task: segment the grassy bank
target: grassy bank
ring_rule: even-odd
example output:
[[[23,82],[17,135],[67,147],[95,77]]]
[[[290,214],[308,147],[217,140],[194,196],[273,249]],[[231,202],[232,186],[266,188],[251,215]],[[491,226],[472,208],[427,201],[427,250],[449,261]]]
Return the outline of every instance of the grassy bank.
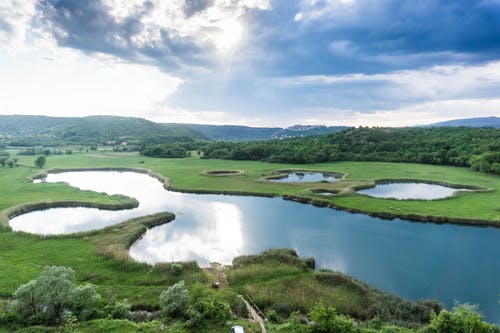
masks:
[[[7,297],[11,295],[19,285],[36,277],[44,266],[53,265],[72,267],[77,273],[79,280],[93,283],[97,285],[104,296],[109,298],[128,299],[136,308],[149,309],[158,307],[158,294],[163,290],[164,286],[184,279],[190,282],[206,280],[205,274],[194,264],[186,264],[182,275],[176,276],[169,274],[168,266],[161,265],[153,266],[134,262],[128,255],[128,247],[148,228],[162,223],[166,223],[175,217],[169,213],[161,213],[155,215],[131,220],[124,223],[101,230],[64,236],[41,236],[10,232],[0,233],[0,242],[2,246],[2,252],[0,264],[0,296]]]

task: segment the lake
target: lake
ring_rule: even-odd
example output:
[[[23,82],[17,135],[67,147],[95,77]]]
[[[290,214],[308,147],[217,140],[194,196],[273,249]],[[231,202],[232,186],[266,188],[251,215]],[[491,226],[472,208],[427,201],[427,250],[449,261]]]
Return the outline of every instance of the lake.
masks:
[[[284,183],[293,182],[302,182],[300,183],[309,182],[319,182],[323,181],[328,182],[333,182],[339,180],[339,177],[331,174],[326,173],[314,172],[300,172],[291,172],[283,177],[279,178],[270,178],[269,180],[273,182],[286,182]]]
[[[500,230],[492,227],[474,227],[445,224],[417,223],[397,219],[390,221],[328,208],[321,208],[276,198],[218,195],[185,194],[165,190],[159,181],[147,175],[133,172],[88,171],[49,174],[46,181],[51,182],[64,181],[75,187],[111,194],[124,194],[138,199],[140,206],[131,210],[110,211],[87,208],[56,208],[24,214],[9,220],[12,229],[41,234],[61,234],[100,228],[121,222],[130,218],[168,210],[177,215],[173,222],[151,229],[131,247],[130,254],[135,260],[146,262],[197,260],[202,266],[214,261],[229,263],[235,256],[260,252],[267,249],[286,247],[295,249],[302,257],[316,257],[317,268],[328,268],[344,272],[379,288],[409,299],[434,298],[449,306],[455,301],[477,303],[489,321],[500,323],[500,307],[498,301],[500,290]]]
[[[379,198],[392,198],[400,200],[413,199],[430,200],[446,198],[451,196],[458,191],[471,191],[467,189],[460,189],[434,184],[410,182],[412,183],[397,183],[377,184],[375,187],[357,191],[357,193]]]

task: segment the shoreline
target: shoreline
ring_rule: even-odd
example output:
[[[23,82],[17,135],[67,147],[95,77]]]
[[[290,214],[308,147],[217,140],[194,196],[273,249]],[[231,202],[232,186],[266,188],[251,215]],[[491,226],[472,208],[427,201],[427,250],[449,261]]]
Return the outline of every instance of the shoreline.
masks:
[[[322,207],[346,211],[350,213],[362,214],[387,220],[400,219],[412,222],[443,224],[451,224],[467,226],[486,227],[500,228],[500,221],[496,221],[479,219],[457,218],[446,216],[420,215],[418,214],[401,214],[389,212],[376,212],[355,208],[338,205],[327,200],[323,200],[306,196],[284,194],[284,195],[251,191],[185,189],[175,187],[171,185],[170,179],[152,170],[143,168],[121,167],[101,167],[97,168],[56,168],[45,170],[31,177],[32,180],[44,178],[49,173],[78,172],[87,171],[101,171],[134,172],[146,174],[160,181],[165,189],[170,191],[182,193],[205,194],[229,195],[253,196],[270,198],[277,197],[281,197],[282,199]],[[8,220],[13,217],[36,210],[43,209],[61,207],[81,207],[118,210],[138,207],[130,205],[132,203],[116,204],[101,204],[93,202],[65,201],[42,202],[22,204],[14,207],[8,208],[0,213],[0,225],[12,230],[8,224]],[[380,179],[375,181],[371,188],[379,184],[391,182],[415,182],[442,185],[454,188],[465,188],[483,192],[487,192],[492,190],[476,186],[455,184],[443,182],[422,180],[423,179]],[[133,198],[128,198],[134,200],[138,204],[137,200]],[[354,191],[360,188],[353,188]],[[360,186],[364,189],[366,186]],[[450,198],[439,199],[445,200]]]

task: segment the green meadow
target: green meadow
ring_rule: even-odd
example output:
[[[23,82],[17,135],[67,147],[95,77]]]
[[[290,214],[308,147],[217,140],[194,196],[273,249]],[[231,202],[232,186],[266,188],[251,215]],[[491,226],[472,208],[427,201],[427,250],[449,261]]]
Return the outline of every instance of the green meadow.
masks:
[[[245,193],[306,198],[365,212],[379,212],[402,216],[407,215],[443,217],[500,225],[500,176],[478,173],[466,168],[413,164],[349,162],[301,165],[241,161],[207,160],[196,157],[179,159],[156,159],[128,153],[117,153],[101,151],[84,154],[49,156],[44,169],[63,168],[137,168],[150,170],[164,177],[171,188],[184,191]],[[152,266],[133,262],[128,256],[127,247],[150,226],[169,221],[172,217],[168,212],[133,220],[98,231],[65,236],[41,236],[9,231],[8,218],[13,208],[32,203],[44,203],[55,204],[66,201],[107,206],[130,205],[130,198],[74,189],[66,184],[33,183],[31,178],[43,171],[32,167],[35,157],[20,157],[18,167],[0,169],[0,298],[8,299],[20,285],[36,277],[45,265],[58,265],[72,267],[76,272],[78,281],[95,283],[106,302],[126,299],[134,309],[158,310],[158,295],[168,286],[183,279],[190,287],[199,283],[208,284],[214,277],[210,271],[202,270],[194,263],[185,263],[181,275],[171,275],[169,263]],[[363,283],[335,273],[308,271],[307,264],[286,253],[276,252],[277,256],[264,256],[262,260],[244,258],[239,261],[249,265],[236,265],[228,271],[229,287],[224,291],[229,299],[237,294],[248,294],[264,311],[275,310],[285,316],[296,310],[305,312],[317,302],[335,306],[340,312],[363,320],[371,318],[381,304],[400,305],[402,300],[374,290]],[[378,199],[355,194],[354,188],[372,186],[379,179],[414,179],[480,187],[487,190],[461,194],[451,198],[433,201]],[[345,178],[333,183],[300,184],[274,183],[265,179],[276,170],[315,170],[342,173]],[[80,323],[80,332],[94,331],[101,325],[115,331],[156,331],[158,323],[140,324],[118,321]],[[231,176],[208,176],[203,173],[214,170],[241,170],[244,174]],[[339,194],[327,198],[314,194],[313,189],[327,189]],[[225,331],[225,327],[206,328],[207,332]],[[418,303],[412,311],[426,311]],[[245,324],[251,333],[256,328]]]
[[[47,159],[46,169],[55,168],[79,168],[122,167],[143,168],[151,170],[169,179],[170,185],[174,189],[218,192],[259,193],[270,195],[288,195],[323,201],[333,205],[366,212],[381,213],[403,217],[410,215],[422,217],[442,217],[452,220],[465,220],[471,223],[480,222],[495,225],[500,223],[500,176],[476,172],[466,168],[417,164],[372,162],[342,162],[315,164],[279,164],[260,162],[201,159],[196,157],[177,159],[156,159],[128,153],[98,152],[100,153],[51,156]],[[34,168],[18,167],[10,169],[5,168],[1,170],[0,210],[24,203],[51,200],[66,200],[97,201],[101,203],[118,203],[119,199],[76,190],[62,184],[32,184],[30,178],[40,171]],[[358,187],[373,186],[375,181],[382,179],[415,179],[427,181],[481,187],[486,191],[462,193],[451,198],[430,201],[414,200],[379,199],[356,194],[353,190]],[[276,170],[293,170],[293,169],[337,172],[346,175],[342,180],[332,183],[298,184],[274,183],[266,180],[266,176],[270,175]],[[227,176],[207,176],[202,173],[211,170],[243,170],[243,175]],[[318,188],[340,193],[327,199],[310,191]],[[20,164],[32,165],[34,158],[20,158]]]

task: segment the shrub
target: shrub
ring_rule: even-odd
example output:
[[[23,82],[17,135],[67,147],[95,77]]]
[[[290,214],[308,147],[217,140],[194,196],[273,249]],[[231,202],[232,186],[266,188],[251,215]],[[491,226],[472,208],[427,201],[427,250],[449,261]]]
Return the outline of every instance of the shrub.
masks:
[[[222,299],[220,294],[216,293],[202,284],[199,283],[194,285],[191,291],[192,301],[188,315],[191,321],[195,321],[195,319],[201,322],[202,320],[216,324],[222,324],[231,317],[231,311],[229,303]]]
[[[309,313],[309,318],[313,321],[313,325],[311,327],[311,332],[316,333],[345,333],[354,332],[354,326],[353,321],[346,317],[341,315],[338,315],[336,309],[333,307],[314,306]]]
[[[173,263],[170,268],[171,273],[174,275],[180,275],[182,271],[183,267],[182,264],[178,263]]]
[[[123,319],[127,318],[128,315],[131,308],[131,304],[126,301],[128,300],[124,300],[122,301],[118,301],[113,304],[110,309],[110,315],[115,319]]]
[[[192,306],[189,306],[186,312],[186,316],[189,320],[185,324],[189,327],[196,327],[200,326],[203,321],[203,317],[202,315],[197,309],[195,305],[190,305]]]
[[[13,295],[13,300],[10,308],[18,317],[22,323],[49,324],[60,323],[65,313],[70,312],[82,320],[88,319],[97,313],[100,297],[95,286],[88,284],[79,288],[75,282],[75,272],[70,268],[58,266],[50,266],[45,268],[37,279],[32,280],[18,288]]]
[[[280,317],[277,312],[277,311],[273,309],[266,311],[266,316],[269,321],[273,323],[279,323],[280,321]]]
[[[309,257],[304,259],[304,262],[309,269],[314,270],[316,265],[315,262],[315,258],[311,257]]]
[[[303,322],[301,314],[298,312],[293,312],[287,320],[283,323],[279,325],[273,325],[273,332],[284,333],[305,333],[309,332],[309,326],[304,322]]]
[[[212,295],[201,298],[194,305],[194,309],[200,313],[203,319],[217,324],[222,324],[229,319],[231,314],[230,307],[228,303]]]
[[[242,298],[237,295],[233,293],[231,293],[225,296],[225,300],[229,303],[231,311],[234,315],[241,318],[245,318],[248,317],[249,313],[245,303],[242,299]]]
[[[276,311],[279,316],[284,317],[289,317],[294,311],[294,306],[290,305],[292,304],[284,303],[275,303],[270,306],[270,310],[272,310]]]
[[[441,311],[441,306],[435,301],[430,301],[426,300],[414,302],[407,301],[388,293],[382,293],[375,296],[372,308],[373,313],[385,322],[401,326],[416,326],[430,322],[432,314]]]
[[[185,285],[184,281],[180,281],[161,293],[159,298],[160,308],[163,314],[170,317],[180,317],[184,316],[189,302],[189,292]]]
[[[35,161],[35,166],[40,169],[44,167],[46,163],[46,156],[42,155],[41,155],[37,157]]]
[[[74,289],[72,303],[73,301],[73,310],[79,321],[84,321],[96,317],[99,311],[99,304],[101,300],[101,296],[98,294],[96,286],[88,283],[82,286],[76,287],[76,291]]]
[[[470,333],[495,333],[500,332],[499,328],[483,321],[482,316],[477,311],[477,307],[469,304],[463,304],[455,307],[451,312],[446,310],[441,311],[438,315],[434,315],[432,320],[426,332],[433,333],[454,333],[459,332]]]

